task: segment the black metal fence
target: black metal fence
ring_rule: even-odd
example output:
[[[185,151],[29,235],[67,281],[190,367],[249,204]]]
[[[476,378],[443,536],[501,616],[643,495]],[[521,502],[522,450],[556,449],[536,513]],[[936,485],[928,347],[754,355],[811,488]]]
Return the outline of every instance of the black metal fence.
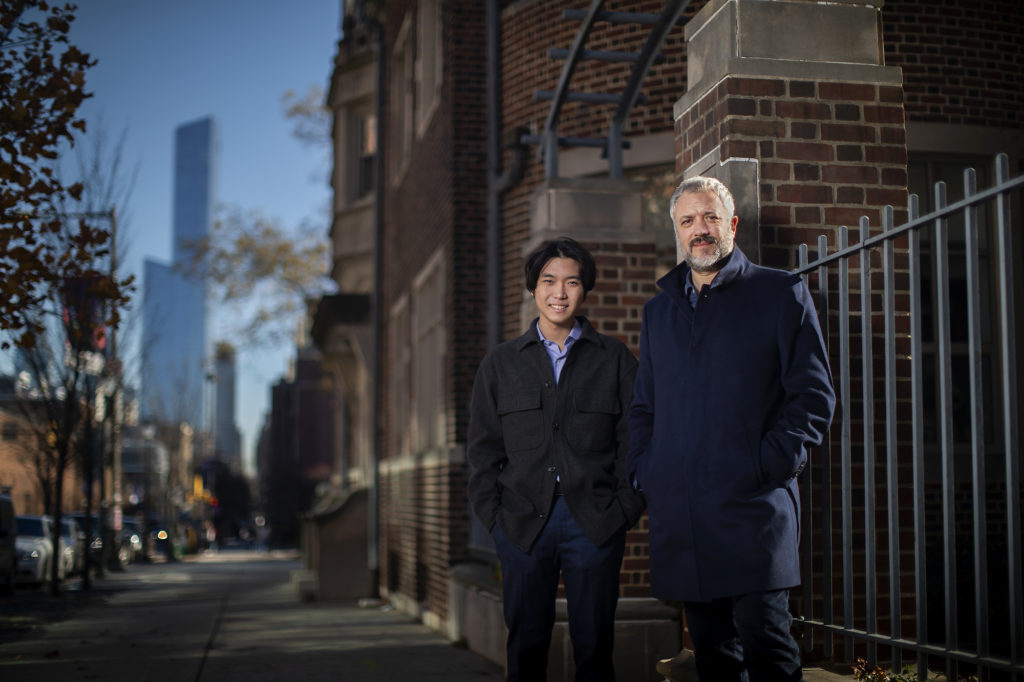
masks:
[[[1024,590],[1021,560],[1022,528],[1019,424],[1021,417],[1015,299],[1019,300],[1024,269],[1020,212],[1023,177],[1010,178],[1006,155],[995,158],[992,186],[979,192],[974,169],[964,171],[963,199],[948,203],[945,183],[935,183],[931,212],[920,216],[918,196],[910,196],[906,223],[896,227],[892,208],[886,208],[880,231],[861,218],[859,242],[851,245],[846,227],[837,231],[837,249],[829,255],[826,236],[819,237],[817,260],[808,263],[807,246],[801,247],[799,272],[810,284],[829,346],[839,403],[829,442],[812,455],[813,464],[803,478],[802,554],[804,581],[796,612],[806,650],[848,662],[860,657],[896,670],[916,664],[918,679],[924,680],[928,667],[953,680],[975,675],[981,680],[1024,679]]]

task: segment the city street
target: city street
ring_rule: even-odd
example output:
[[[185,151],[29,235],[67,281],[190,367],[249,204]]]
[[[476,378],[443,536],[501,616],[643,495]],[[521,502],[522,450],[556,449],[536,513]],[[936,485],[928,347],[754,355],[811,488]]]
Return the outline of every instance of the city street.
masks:
[[[20,591],[0,603],[0,680],[7,682],[71,682],[79,680],[150,682],[298,681],[429,680],[496,682],[503,678],[501,667],[452,643],[412,618],[383,606],[327,605],[300,602],[290,581],[290,572],[301,567],[294,553],[261,553],[237,550],[220,552],[178,562],[133,565],[96,580],[92,594],[70,591],[56,602],[43,591],[36,593]]]

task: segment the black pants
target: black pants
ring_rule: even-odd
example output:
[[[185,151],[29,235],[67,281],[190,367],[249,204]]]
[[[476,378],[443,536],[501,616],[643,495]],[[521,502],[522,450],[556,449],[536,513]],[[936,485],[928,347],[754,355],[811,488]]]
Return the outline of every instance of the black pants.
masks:
[[[708,602],[685,602],[684,607],[687,625],[695,647],[695,662],[701,682],[799,682],[803,680],[798,647],[790,632],[792,618],[788,609],[788,590],[778,590],[718,599]]]
[[[524,553],[508,541],[497,524],[493,535],[502,570],[504,617],[509,632],[507,642],[507,681],[512,682],[545,682],[548,655],[555,618],[555,603],[560,571],[564,582],[577,682],[611,682],[615,679],[612,658],[619,576],[625,541],[625,528],[599,548],[584,535],[571,515],[563,498],[557,497],[546,526],[529,553]]]

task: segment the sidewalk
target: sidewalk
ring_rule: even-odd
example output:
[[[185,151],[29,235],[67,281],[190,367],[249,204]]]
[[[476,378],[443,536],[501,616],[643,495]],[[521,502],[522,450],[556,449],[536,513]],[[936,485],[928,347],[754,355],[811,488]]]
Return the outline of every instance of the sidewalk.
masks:
[[[291,573],[301,567],[294,553],[265,553],[227,551],[170,563],[133,565],[95,580],[89,593],[78,592],[73,581],[62,596],[54,600],[44,591],[18,591],[14,597],[0,601],[0,681],[13,682],[100,680],[107,682],[337,682],[391,681],[501,682],[502,667],[450,641],[413,618],[382,604],[319,604],[300,600]],[[697,680],[691,664],[671,669],[658,666],[675,682]],[[806,682],[839,682],[853,678],[807,668]]]
[[[422,680],[444,680],[452,682],[498,682],[504,678],[500,666],[455,645],[422,624],[385,606],[322,605],[299,601],[290,582],[290,572],[300,566],[294,555],[224,554],[168,564],[134,565],[96,581],[93,593],[79,600],[65,619],[21,632],[0,622],[0,652],[0,678],[6,682],[101,680],[108,682],[256,682]]]

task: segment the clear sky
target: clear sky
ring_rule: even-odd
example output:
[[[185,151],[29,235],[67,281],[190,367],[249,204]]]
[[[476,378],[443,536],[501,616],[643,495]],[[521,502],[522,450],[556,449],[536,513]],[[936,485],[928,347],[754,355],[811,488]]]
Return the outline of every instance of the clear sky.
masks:
[[[142,264],[146,258],[170,262],[174,131],[178,125],[211,115],[216,120],[220,139],[215,197],[220,202],[257,210],[291,228],[310,218],[324,223],[329,196],[327,150],[309,149],[292,136],[293,124],[285,117],[282,97],[288,89],[304,94],[312,85],[326,89],[340,29],[341,0],[78,0],[77,17],[71,28],[71,41],[99,61],[87,74],[87,89],[95,95],[79,110],[93,131],[101,126],[111,139],[127,132],[122,164],[139,168],[134,190],[120,221],[129,247],[125,269],[142,278]],[[285,374],[295,346],[266,349],[249,349],[237,339],[228,338],[238,349],[237,421],[243,437],[243,460],[249,462],[269,403],[269,387]],[[212,308],[212,342],[220,339],[224,313]]]

